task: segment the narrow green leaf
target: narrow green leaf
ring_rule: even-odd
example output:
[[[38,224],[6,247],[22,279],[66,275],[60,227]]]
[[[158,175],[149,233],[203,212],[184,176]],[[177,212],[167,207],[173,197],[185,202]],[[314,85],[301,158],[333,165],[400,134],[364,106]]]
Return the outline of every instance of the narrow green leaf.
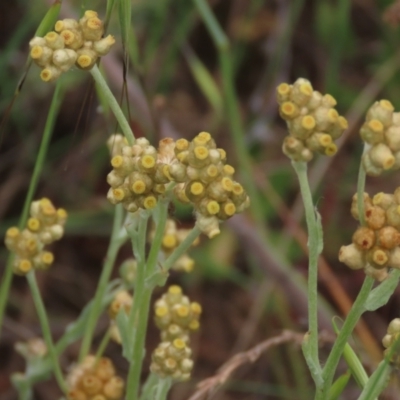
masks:
[[[350,369],[351,372],[358,385],[362,388],[367,384],[369,378],[361,362],[356,354],[350,345],[347,342],[343,351],[343,356]],[[332,323],[333,327],[336,334],[339,334],[340,331],[333,318]]]
[[[376,400],[383,390],[384,390],[388,383],[392,369],[388,362],[386,357],[378,366],[378,367],[371,376],[358,399],[359,400]]]
[[[39,36],[43,37],[47,32],[52,31],[55,24],[58,18],[62,2],[61,0],[55,0],[53,4],[52,4],[44,17],[38,27],[35,33],[35,36]]]
[[[374,311],[387,303],[389,299],[397,288],[400,277],[400,270],[395,269],[391,272],[388,278],[384,281],[377,287],[371,291],[368,297],[364,308],[368,311]]]
[[[121,30],[122,43],[125,50],[126,49],[127,49],[129,41],[129,37],[131,20],[131,0],[119,0],[118,5],[119,19]]]
[[[349,380],[351,376],[351,373],[352,372],[348,371],[342,375],[334,382],[329,391],[328,395],[328,399],[331,400],[337,400],[347,385]]]
[[[308,366],[313,379],[317,387],[321,387],[323,384],[322,371],[319,365],[316,364],[313,359],[312,354],[312,345],[310,341],[310,337],[309,333],[305,333],[304,339],[302,343],[302,348],[305,359]]]
[[[223,100],[220,91],[215,82],[213,78],[207,69],[198,57],[189,48],[185,48],[184,53],[185,57],[188,63],[192,73],[197,83],[203,94],[206,98],[217,114],[220,115],[222,111],[223,105]]]

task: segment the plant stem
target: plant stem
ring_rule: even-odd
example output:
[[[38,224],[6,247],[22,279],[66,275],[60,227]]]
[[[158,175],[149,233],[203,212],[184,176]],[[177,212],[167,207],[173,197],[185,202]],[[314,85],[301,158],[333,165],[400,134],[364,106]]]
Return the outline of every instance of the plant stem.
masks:
[[[104,335],[96,353],[96,364],[102,356],[110,340],[111,336],[111,330],[109,329],[108,328]]]
[[[41,144],[35,162],[34,168],[25,200],[23,210],[18,225],[20,230],[24,229],[28,216],[31,203],[35,192],[38,185],[39,179],[45,160],[52,134],[55,121],[62,99],[61,83],[58,82],[55,89],[43,133]],[[7,260],[5,271],[1,279],[0,294],[0,335],[6,305],[12,280],[13,271],[12,266],[14,258],[14,254],[10,254]]]
[[[121,232],[122,221],[124,214],[122,205],[117,205],[115,208],[115,212],[112,232],[109,245],[107,252],[105,261],[100,278],[93,301],[93,306],[88,317],[87,325],[80,349],[79,358],[80,363],[87,354],[88,354],[92,340],[93,335],[97,321],[102,309],[101,305],[114,264],[117,255],[120,248],[126,239],[126,235]]]
[[[333,380],[334,375],[339,361],[349,337],[352,333],[359,319],[365,310],[364,305],[373,286],[375,280],[371,277],[367,276],[353,305],[334,344],[323,369],[323,374],[324,384],[322,392],[317,395],[316,399],[325,399]]]
[[[99,89],[101,90],[116,118],[120,126],[122,131],[126,138],[129,144],[132,145],[135,141],[135,137],[132,131],[128,121],[127,121],[123,112],[117,101],[108,86],[104,78],[96,64],[95,64],[90,72],[97,84]]]
[[[320,248],[322,248],[322,244],[319,239],[318,228],[312,196],[307,175],[307,163],[303,162],[292,162],[293,167],[298,177],[305,211],[308,234],[309,260],[308,277],[308,315],[309,323],[308,327],[311,352],[311,356],[316,366],[320,366],[318,352],[318,266],[318,259]]]
[[[163,266],[165,270],[169,270],[179,258],[180,257],[186,252],[201,233],[201,231],[196,224],[194,227],[189,233],[186,237],[173,252],[165,261],[163,265]]]
[[[52,338],[51,331],[46,312],[37,283],[34,270],[27,274],[27,278],[28,282],[32,295],[35,306],[40,322],[42,331],[49,353],[50,358],[53,365],[54,371],[55,376],[58,384],[63,393],[66,393],[67,389],[59,363],[57,354],[54,345]]]
[[[167,398],[167,396],[172,384],[172,382],[171,378],[162,378],[164,379],[159,379],[156,393],[155,400],[166,400]]]

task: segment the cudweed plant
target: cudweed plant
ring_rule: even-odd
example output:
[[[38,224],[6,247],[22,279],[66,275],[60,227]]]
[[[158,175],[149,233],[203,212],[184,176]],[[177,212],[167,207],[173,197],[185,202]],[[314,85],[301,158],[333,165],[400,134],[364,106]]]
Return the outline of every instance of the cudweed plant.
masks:
[[[308,244],[310,252],[309,261],[308,295],[309,309],[309,329],[303,341],[303,352],[316,387],[316,399],[338,398],[346,385],[346,381],[339,376],[335,382],[335,373],[340,357],[344,356],[355,378],[363,386],[359,399],[376,399],[386,386],[391,372],[398,366],[398,352],[399,320],[395,319],[390,323],[387,335],[382,339],[385,348],[384,359],[370,378],[365,374],[357,357],[347,344],[349,338],[357,322],[365,311],[373,311],[387,302],[397,285],[400,274],[400,223],[399,188],[395,189],[393,194],[380,192],[371,198],[364,190],[366,175],[379,176],[385,170],[398,169],[399,113],[394,111],[393,105],[387,100],[379,100],[371,106],[360,132],[365,147],[360,166],[357,191],[353,198],[351,214],[360,224],[354,234],[350,245],[342,246],[339,252],[339,260],[354,270],[363,269],[366,275],[363,285],[349,313],[346,318],[328,357],[322,365],[319,355],[318,341],[317,287],[318,269],[318,256],[323,248],[321,219],[313,203],[307,177],[307,163],[312,160],[316,152],[332,157],[338,150],[334,140],[338,139],[347,127],[347,121],[334,110],[336,102],[332,96],[314,91],[309,81],[300,77],[294,84],[281,83],[277,89],[277,99],[281,116],[287,123],[289,134],[283,142],[283,151],[292,161],[293,167],[298,177],[304,204],[309,237]],[[382,282],[374,288],[374,281]]]
[[[53,264],[54,255],[44,247],[62,237],[67,216],[65,209],[56,209],[47,197],[30,204],[30,216],[23,231],[13,226],[6,232],[5,243],[13,256],[12,269],[15,274],[26,275],[41,323],[44,341],[20,343],[17,350],[25,357],[27,365],[25,373],[15,375],[13,381],[22,399],[31,399],[33,384],[54,374],[65,399],[72,400],[166,399],[173,382],[188,380],[194,365],[189,334],[199,329],[202,309],[199,303],[190,301],[179,286],[170,286],[166,293],[154,304],[155,323],[160,330],[160,344],[152,353],[151,372],[141,394],[140,383],[152,294],[156,286],[165,286],[170,269],[189,272],[193,269],[194,261],[186,253],[191,246],[197,244],[201,232],[211,239],[220,233],[220,223],[249,207],[250,201],[242,185],[233,179],[235,169],[228,164],[226,151],[218,147],[209,132],[201,132],[192,140],[167,138],[160,141],[158,148],[152,146],[148,139],[135,137],[119,106],[97,66],[100,57],[106,55],[116,40],[110,35],[104,37],[104,24],[95,11],[87,10],[79,20],[67,18],[56,22],[53,30],[30,40],[30,55],[35,64],[41,68],[40,78],[45,82],[52,82],[74,67],[90,72],[115,115],[123,132],[112,135],[108,141],[112,168],[106,179],[110,187],[106,197],[115,207],[115,218],[109,247],[94,298],[56,344],[53,340],[45,308],[35,277],[36,270],[46,270]],[[168,207],[173,200],[193,205],[196,222],[191,230],[178,229],[176,223],[168,218]],[[121,345],[121,352],[130,365],[126,380],[119,376],[112,361],[102,355],[111,339]],[[128,239],[132,243],[133,258],[125,261],[120,267],[121,279],[109,280],[119,249]],[[62,370],[59,360],[62,351],[71,343],[81,338],[79,356],[66,372]],[[97,349],[93,349],[93,336],[99,317],[108,310],[110,325]]]
[[[220,234],[220,223],[251,206],[255,216],[260,217],[260,204],[255,195],[252,202],[243,186],[234,179],[235,169],[228,162],[226,151],[218,147],[210,132],[201,132],[191,140],[164,138],[156,147],[148,139],[136,137],[98,67],[101,57],[106,56],[116,41],[113,35],[105,35],[105,25],[96,11],[87,10],[80,19],[54,19],[59,7],[53,7],[37,35],[30,42],[30,57],[40,69],[40,79],[47,83],[55,82],[65,73],[76,68],[90,72],[98,89],[117,119],[121,133],[115,133],[107,140],[111,167],[106,179],[110,189],[104,195],[114,207],[115,213],[109,246],[94,297],[56,343],[53,339],[48,318],[36,279],[37,270],[46,270],[58,262],[47,246],[63,237],[67,214],[63,208],[56,208],[48,198],[33,201],[34,183],[27,198],[20,226],[8,228],[5,238],[11,257],[0,292],[0,321],[3,315],[11,273],[26,276],[41,325],[43,338],[35,338],[16,345],[16,349],[26,360],[25,372],[14,374],[12,381],[22,400],[32,399],[32,386],[54,375],[65,400],[165,400],[173,383],[189,379],[194,366],[190,338],[200,327],[202,306],[189,299],[178,285],[171,285],[151,308],[152,294],[157,287],[166,285],[170,270],[191,272],[195,262],[186,252],[197,243],[202,233],[210,239]],[[309,328],[303,342],[303,353],[315,385],[315,400],[338,399],[348,381],[335,375],[342,355],[361,388],[359,399],[376,399],[384,389],[392,372],[400,367],[400,319],[391,321],[382,342],[384,347],[383,360],[370,377],[365,372],[360,361],[347,342],[363,312],[376,310],[388,301],[400,278],[400,188],[395,188],[392,193],[378,193],[371,196],[364,192],[366,175],[380,176],[384,171],[400,169],[400,115],[388,100],[380,100],[370,107],[360,133],[365,147],[360,165],[357,190],[351,206],[351,214],[359,223],[349,245],[342,245],[338,259],[353,270],[364,270],[366,277],[360,292],[342,326],[326,360],[320,360],[318,339],[319,329],[317,307],[318,258],[324,248],[321,219],[314,205],[307,175],[307,166],[317,154],[333,157],[338,149],[336,142],[348,127],[346,119],[337,112],[335,98],[315,91],[308,80],[301,78],[292,84],[281,83],[276,91],[280,115],[287,122],[288,135],[283,141],[283,153],[290,158],[298,178],[304,205],[309,237],[308,309]],[[194,0],[219,51],[223,88],[233,136],[249,192],[253,196],[258,192],[252,182],[248,157],[242,147],[243,134],[234,93],[228,40],[204,0]],[[144,358],[147,327],[152,315],[160,334],[160,344],[152,351],[150,370],[146,381],[141,388],[142,363]],[[174,201],[193,206],[196,223],[192,229],[180,230],[175,221],[168,218],[169,204]],[[121,352],[130,367],[126,378],[119,375],[112,360],[102,355],[111,340],[121,346]],[[119,266],[120,277],[112,280],[111,275],[119,250],[127,241],[131,242],[133,256]],[[69,345],[80,340],[79,356],[64,371],[58,359]],[[99,345],[94,347],[93,338],[99,318],[108,314],[109,325]],[[124,48],[128,35],[126,18],[130,18],[130,2],[121,3]],[[256,231],[262,236],[266,233],[259,224]],[[113,2],[108,2],[107,13],[111,12]]]

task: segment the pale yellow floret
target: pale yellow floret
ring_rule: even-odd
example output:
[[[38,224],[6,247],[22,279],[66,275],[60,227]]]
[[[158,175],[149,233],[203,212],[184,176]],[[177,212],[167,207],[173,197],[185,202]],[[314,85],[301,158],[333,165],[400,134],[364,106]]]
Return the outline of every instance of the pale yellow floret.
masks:
[[[43,69],[40,74],[41,79],[45,82],[48,82],[53,81],[58,78],[61,74],[61,71],[54,67],[49,67]]]
[[[156,162],[156,161],[154,157],[150,155],[143,155],[145,156],[141,157],[141,163],[142,167],[146,169],[150,169],[154,167]]]
[[[232,203],[228,203],[224,205],[223,208],[224,213],[228,216],[233,216],[235,214],[236,210],[236,206]]]
[[[338,112],[334,109],[330,109],[327,114],[328,120],[328,121],[332,123],[336,122],[336,121],[339,117],[339,116]]]
[[[281,83],[276,89],[278,94],[282,96],[288,95],[289,94],[291,90],[290,86],[286,83]]]
[[[193,140],[194,143],[199,145],[208,143],[211,139],[211,135],[207,132],[200,132]]]
[[[332,143],[327,146],[326,147],[324,151],[326,156],[332,156],[336,154],[338,150],[337,145],[334,143]]]
[[[170,234],[165,234],[162,240],[162,244],[164,248],[171,249],[175,248],[177,245],[177,240],[176,235]]]
[[[176,308],[175,311],[178,316],[182,318],[187,317],[189,314],[189,307],[185,305],[181,305]]]
[[[301,121],[301,125],[304,129],[309,130],[311,130],[315,128],[316,122],[314,118],[310,115],[307,115],[303,117]]]
[[[322,134],[318,136],[318,140],[319,144],[323,147],[326,147],[332,144],[332,139],[330,135],[328,134]]]
[[[231,175],[233,175],[235,173],[235,169],[231,165],[227,164],[225,166],[224,164],[223,170],[226,174]]]
[[[192,320],[189,324],[188,326],[190,330],[195,331],[199,329],[200,325],[199,321],[195,320]]]
[[[177,295],[182,294],[182,290],[180,286],[176,285],[171,285],[168,289],[168,293],[173,295]]]
[[[24,274],[28,273],[32,268],[32,264],[30,260],[26,259],[23,259],[18,262],[17,269],[18,272]]]
[[[380,106],[388,111],[394,111],[394,107],[390,101],[384,99],[379,102]]]
[[[49,266],[54,262],[54,257],[53,253],[49,252],[50,251],[46,251],[42,253],[41,258],[41,262],[46,265]]]
[[[244,191],[243,187],[242,186],[242,185],[237,182],[236,181],[233,185],[232,189],[233,193],[237,195],[241,195]]]
[[[125,197],[125,191],[122,189],[120,188],[116,188],[112,190],[114,198],[118,201],[122,201]]]
[[[168,308],[165,306],[157,306],[155,309],[155,313],[157,317],[163,317],[167,315],[168,313]]]
[[[220,209],[219,203],[213,200],[209,202],[208,203],[206,207],[208,213],[212,215],[214,215],[218,213]]]
[[[141,194],[145,192],[146,190],[146,185],[144,181],[142,180],[136,180],[131,186],[131,190],[136,194]]]
[[[29,218],[27,222],[27,226],[30,231],[35,232],[39,230],[41,225],[39,219],[35,218]]]
[[[221,159],[221,161],[225,161],[227,156],[226,153],[227,152],[223,149],[219,148],[217,150],[219,151]]]
[[[296,105],[292,102],[288,101],[283,103],[282,104],[280,107],[281,114],[286,118],[294,118],[298,113],[298,109]]]
[[[39,59],[41,58],[44,52],[43,49],[43,47],[41,46],[35,45],[37,46],[33,46],[31,50],[30,55],[34,60]]]
[[[208,157],[209,153],[208,149],[206,147],[202,146],[197,146],[194,150],[194,154],[197,159],[202,160],[206,159]]]
[[[339,116],[338,120],[340,128],[343,130],[344,130],[348,128],[348,123],[347,119],[342,116]]]
[[[175,148],[180,151],[184,151],[184,150],[188,149],[189,145],[189,142],[185,139],[178,139],[175,143]]]
[[[224,177],[223,179],[222,177],[221,184],[222,188],[227,191],[232,191],[233,189],[233,183],[232,179],[228,178],[229,177]]]
[[[368,122],[368,126],[373,132],[378,133],[382,133],[384,128],[383,124],[378,120],[377,119],[373,119]]]
[[[19,236],[20,232],[18,228],[16,227],[12,227],[8,228],[6,233],[6,237],[11,239],[15,239]]]
[[[204,186],[202,183],[198,182],[195,182],[190,185],[190,193],[196,196],[201,195],[204,191]]]
[[[111,160],[111,164],[113,168],[119,168],[123,165],[124,161],[124,158],[120,155],[115,155]]]
[[[381,250],[382,249],[378,249],[373,252],[372,259],[376,264],[381,266],[385,265],[388,261],[388,257],[385,251]]]
[[[94,63],[94,61],[92,57],[87,54],[83,54],[78,57],[76,62],[80,68],[85,69],[91,67]]]
[[[143,205],[145,209],[150,209],[154,208],[157,204],[157,199],[153,196],[149,196],[145,198],[143,202]]]

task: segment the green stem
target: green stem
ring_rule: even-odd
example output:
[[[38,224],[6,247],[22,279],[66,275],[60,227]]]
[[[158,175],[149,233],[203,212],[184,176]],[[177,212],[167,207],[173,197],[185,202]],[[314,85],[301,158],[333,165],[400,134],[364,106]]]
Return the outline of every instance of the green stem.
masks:
[[[35,306],[40,322],[42,331],[49,353],[50,358],[54,369],[54,373],[58,384],[63,393],[66,393],[67,389],[59,363],[58,358],[52,338],[51,331],[49,323],[46,312],[37,283],[34,271],[32,271],[27,274],[27,278],[32,295]]]
[[[319,367],[318,344],[318,260],[321,244],[318,232],[318,228],[312,196],[307,175],[307,163],[303,162],[292,162],[293,167],[298,177],[305,210],[306,219],[308,234],[309,262],[308,275],[308,313],[309,325],[308,329],[311,353],[310,355],[315,365]]]
[[[163,266],[165,270],[169,270],[180,257],[185,253],[186,253],[193,243],[201,233],[201,231],[196,224],[194,227],[186,237],[173,252],[165,261],[163,265]]]
[[[172,385],[172,381],[171,378],[164,378],[159,380],[156,393],[155,400],[166,400],[167,398],[168,393]]]
[[[111,330],[109,329],[108,328],[104,335],[96,353],[96,364],[102,356],[110,340],[111,336]]]
[[[102,300],[106,291],[107,286],[115,261],[117,255],[120,248],[125,241],[126,237],[121,231],[122,222],[124,213],[122,205],[117,205],[115,208],[115,213],[112,232],[109,246],[107,252],[105,261],[100,278],[93,301],[93,306],[88,317],[87,325],[80,349],[79,357],[79,361],[82,361],[84,357],[88,354],[90,347],[97,320],[102,310]]]
[[[96,63],[90,71],[90,72],[98,86],[98,87],[102,92],[115,116],[120,126],[123,133],[127,139],[128,143],[132,145],[135,141],[135,137],[127,120],[122,110],[114,96],[108,86],[103,76],[98,68]]]
[[[126,398],[130,400],[137,400],[139,391],[140,378],[142,367],[142,363],[145,351],[144,346],[149,314],[152,290],[144,290],[145,283],[144,280],[137,284],[144,289],[140,291],[141,298],[139,314],[138,315],[136,327],[133,339],[131,356],[127,382],[127,393]],[[137,298],[136,290],[135,293],[135,302]]]
[[[336,369],[345,346],[358,321],[365,310],[364,306],[375,280],[371,277],[367,276],[364,281],[363,285],[348,315],[329,355],[323,370],[323,374],[324,384],[322,392],[317,395],[316,399],[325,399],[333,380]]]
[[[55,89],[43,133],[42,139],[36,160],[34,168],[25,200],[23,210],[18,224],[20,231],[24,228],[28,217],[30,206],[32,202],[34,194],[38,185],[39,179],[45,160],[51,138],[56,117],[62,100],[61,83],[58,82]],[[6,305],[12,280],[13,271],[12,266],[14,258],[14,254],[10,254],[7,260],[5,271],[3,277],[1,278],[0,295],[0,335]]]

